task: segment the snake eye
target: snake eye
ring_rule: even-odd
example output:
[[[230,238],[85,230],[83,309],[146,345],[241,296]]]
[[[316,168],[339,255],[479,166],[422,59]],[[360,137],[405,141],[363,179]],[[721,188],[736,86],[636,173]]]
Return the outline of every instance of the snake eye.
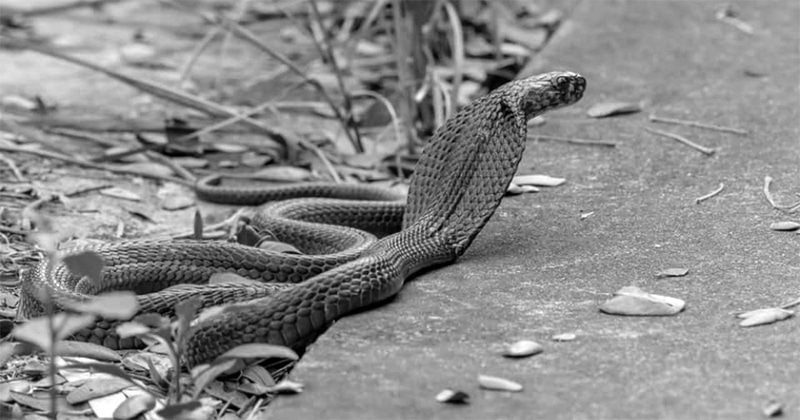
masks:
[[[567,90],[570,83],[569,79],[567,77],[563,76],[559,76],[555,79],[555,83],[558,90],[562,91]]]

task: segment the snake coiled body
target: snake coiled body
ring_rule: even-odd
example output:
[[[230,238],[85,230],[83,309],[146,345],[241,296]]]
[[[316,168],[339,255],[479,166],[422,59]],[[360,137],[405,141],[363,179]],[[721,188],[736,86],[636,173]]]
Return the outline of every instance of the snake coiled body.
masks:
[[[92,247],[107,263],[100,286],[70,273],[64,266],[56,266],[49,275],[44,262],[25,274],[19,316],[34,316],[41,310],[40,293],[48,289],[57,304],[110,290],[136,290],[141,310],[171,316],[176,302],[198,295],[204,307],[244,301],[194,325],[187,342],[186,362],[191,366],[203,363],[240,344],[262,342],[289,346],[300,353],[336,320],[362,307],[381,302],[399,292],[408,277],[427,267],[449,263],[460,257],[496,210],[519,164],[526,142],[527,120],[548,110],[572,104],[582,98],[586,80],[571,72],[553,72],[510,82],[463,108],[436,131],[421,155],[412,178],[406,205],[394,196],[370,187],[315,185],[303,187],[290,186],[276,193],[258,189],[217,187],[215,179],[204,180],[196,186],[199,198],[252,205],[274,197],[289,198],[312,191],[330,198],[319,201],[304,199],[270,204],[259,209],[253,223],[272,232],[280,240],[293,244],[310,255],[281,254],[229,243],[183,241],[161,242],[125,241]],[[116,337],[112,324],[101,319],[95,325],[76,337],[118,348],[134,344]],[[229,271],[264,282],[204,285],[213,273]],[[340,198],[368,198],[375,201],[353,201]],[[348,227],[319,224],[337,222]]]

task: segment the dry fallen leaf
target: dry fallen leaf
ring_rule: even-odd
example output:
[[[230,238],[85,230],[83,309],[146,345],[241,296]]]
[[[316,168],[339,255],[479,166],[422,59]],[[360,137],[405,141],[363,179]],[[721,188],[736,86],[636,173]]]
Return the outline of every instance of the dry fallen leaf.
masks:
[[[553,177],[546,175],[520,175],[513,177],[512,182],[520,186],[530,185],[534,186],[551,187],[559,186],[566,182],[566,179],[562,178]]]
[[[141,197],[137,194],[127,190],[117,187],[112,187],[100,191],[100,195],[101,194],[108,196],[127,200],[132,201],[141,201]]]
[[[298,394],[303,392],[304,388],[304,384],[285,379],[270,388],[270,391],[279,394]]]
[[[594,118],[601,118],[610,116],[627,114],[639,112],[642,110],[640,105],[635,103],[619,102],[606,102],[593,105],[587,112],[587,116]]]
[[[800,229],[800,223],[795,222],[791,221],[783,221],[779,222],[775,222],[770,225],[770,229],[777,231],[792,231]]]
[[[76,404],[100,397],[115,393],[123,389],[136,386],[130,382],[121,378],[109,378],[105,379],[99,379],[90,381],[70,392],[66,397],[67,402],[71,404]]]
[[[600,311],[609,314],[643,316],[665,316],[674,315],[682,311],[685,306],[685,301],[676,298],[648,293],[635,286],[627,286],[616,292],[615,296],[603,303],[600,307]]]
[[[794,315],[793,311],[780,308],[764,308],[761,309],[750,311],[740,314],[736,317],[744,319],[738,324],[743,327],[750,327],[769,324],[788,319]]]
[[[507,391],[514,392],[519,392],[524,388],[521,384],[502,378],[485,375],[478,375],[478,382],[481,388],[489,390]]]
[[[576,339],[577,338],[576,334],[572,333],[560,333],[562,334],[557,334],[551,337],[553,341],[563,342],[572,341]]]
[[[113,414],[113,418],[119,420],[125,420],[132,419],[154,408],[156,404],[156,400],[152,395],[143,393],[144,394],[135,395],[127,399],[114,410]]]
[[[781,416],[783,413],[783,407],[781,403],[772,399],[762,410],[763,415],[768,418]]]
[[[685,268],[668,268],[670,269],[665,269],[655,275],[658,277],[680,277],[684,276],[688,274],[689,270]]]
[[[437,401],[442,403],[459,404],[465,404],[469,403],[469,395],[464,392],[457,390],[444,389],[435,397]]]

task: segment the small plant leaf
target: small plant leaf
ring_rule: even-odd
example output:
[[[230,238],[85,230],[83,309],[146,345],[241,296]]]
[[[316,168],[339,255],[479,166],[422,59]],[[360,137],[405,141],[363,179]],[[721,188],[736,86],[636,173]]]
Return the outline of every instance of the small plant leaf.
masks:
[[[192,374],[194,382],[193,398],[197,398],[206,386],[207,386],[212,382],[220,375],[232,368],[238,363],[238,359],[229,359],[225,360],[219,360],[204,368],[197,369],[193,369]]]
[[[141,394],[135,395],[127,399],[114,410],[113,418],[119,420],[126,420],[133,419],[144,413],[153,409],[156,404],[156,399],[150,394],[145,393]]]
[[[52,345],[49,330],[49,321],[47,317],[38,317],[30,320],[14,328],[12,334],[16,339],[36,345],[43,350],[50,352]],[[90,315],[81,315],[62,313],[58,313],[53,316],[53,325],[56,332],[56,340],[61,340],[68,337],[81,330],[90,326],[94,323],[94,316]]]
[[[63,258],[63,262],[72,273],[79,276],[86,276],[96,285],[100,285],[102,280],[102,271],[105,265],[103,258],[98,253],[91,251],[84,251],[74,254],[68,255]]]
[[[146,358],[146,362],[148,366],[148,370],[150,375],[151,380],[156,384],[160,386],[167,384],[167,383],[154,364],[151,358]]]
[[[266,358],[279,358],[293,360],[298,360],[299,356],[294,351],[287,347],[275,345],[259,343],[252,343],[238,346],[231,349],[219,356],[218,356],[217,360],[235,358],[239,359],[246,358],[257,358],[261,359]]]
[[[122,360],[118,353],[106,347],[91,343],[75,341],[61,341],[57,347],[59,356],[85,357],[101,361],[115,362]]]
[[[158,415],[166,419],[176,420],[181,419],[195,419],[199,417],[191,415],[194,411],[202,408],[202,404],[198,401],[194,400],[189,402],[176,404],[165,407],[157,412]]]
[[[275,382],[272,376],[267,369],[260,365],[250,365],[242,372],[242,376],[246,378],[255,383],[262,385],[266,387],[271,387],[275,385]]]
[[[97,315],[106,319],[121,320],[127,320],[132,318],[139,310],[139,305],[135,292],[125,291],[117,291],[99,295],[87,301],[69,305],[70,308],[78,312]]]
[[[175,310],[177,318],[176,340],[179,347],[182,347],[186,334],[189,329],[191,323],[200,307],[202,306],[202,300],[196,296],[187,300],[182,301],[175,305]]]

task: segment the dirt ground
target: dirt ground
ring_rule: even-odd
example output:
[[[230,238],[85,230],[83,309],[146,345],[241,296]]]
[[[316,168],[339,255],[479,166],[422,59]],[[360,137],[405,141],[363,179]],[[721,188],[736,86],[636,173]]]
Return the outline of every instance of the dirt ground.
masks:
[[[458,419],[601,419],[757,419],[771,401],[782,405],[784,418],[800,418],[800,324],[796,318],[755,328],[740,328],[735,313],[785,304],[800,297],[800,234],[770,230],[773,221],[800,221],[800,215],[772,209],[763,192],[764,177],[774,178],[771,191],[780,204],[796,203],[800,189],[800,6],[793,0],[752,2],[570,1],[561,27],[545,49],[530,62],[521,76],[561,69],[579,72],[589,81],[583,102],[548,116],[546,125],[530,128],[533,134],[614,142],[615,148],[530,139],[519,174],[539,173],[567,178],[566,185],[507,198],[460,262],[416,276],[392,302],[341,320],[314,344],[290,375],[307,386],[303,394],[277,397],[265,410],[269,418]],[[65,205],[45,204],[44,211],[56,220],[60,235],[108,240],[189,231],[196,207],[202,211],[208,225],[226,219],[236,208],[200,202],[196,206],[170,212],[161,206],[169,196],[192,197],[191,188],[76,168],[16,153],[13,158],[24,170],[37,192],[55,194],[113,185],[139,194],[139,202],[83,193]],[[77,116],[91,108],[85,121],[100,125],[112,114],[140,117],[139,109],[174,116],[176,110],[106,76],[30,52],[0,51],[0,61],[15,63],[3,67],[0,88],[3,96],[39,94]],[[151,13],[126,2],[113,10],[123,16],[129,6],[137,11],[124,26],[98,24],[88,17],[79,31],[72,30],[77,21],[43,17],[47,34],[58,34],[58,44],[96,62],[118,64],[118,52],[101,46],[127,42],[138,21],[147,22],[151,37],[175,30],[180,13]],[[219,87],[220,95],[271,94],[260,82],[276,67],[269,59],[230,43],[235,62],[219,61],[206,54],[194,75],[204,88]],[[617,290],[630,285],[687,301],[686,310],[672,317],[626,317],[603,314],[597,308]],[[175,81],[178,56],[194,46],[200,33],[159,44],[167,69],[128,69],[132,74]],[[267,119],[270,126],[295,128],[300,136],[322,136],[336,131],[336,123],[301,117]],[[643,112],[599,120],[585,115],[590,106],[613,101],[641,104]],[[522,339],[535,340],[544,346],[544,353],[522,360],[501,357],[503,345]],[[478,374],[508,378],[525,386],[521,393],[486,391],[478,387]],[[649,121],[651,114],[746,130],[746,135]],[[68,155],[109,146],[40,137],[39,142]],[[675,132],[715,151],[709,156],[676,141],[647,132],[646,128]],[[439,404],[434,397],[445,387],[469,393],[469,405]],[[264,151],[274,147],[262,135],[240,134],[232,142]],[[663,269],[688,268],[685,277],[657,277]],[[557,342],[550,339],[558,333],[575,333],[575,341]],[[695,200],[722,184],[723,191],[699,204]],[[279,37],[283,30],[278,24],[261,35]],[[727,5],[736,18],[718,18]],[[251,68],[263,68],[263,74],[246,73]],[[157,137],[159,126],[145,132]]]

